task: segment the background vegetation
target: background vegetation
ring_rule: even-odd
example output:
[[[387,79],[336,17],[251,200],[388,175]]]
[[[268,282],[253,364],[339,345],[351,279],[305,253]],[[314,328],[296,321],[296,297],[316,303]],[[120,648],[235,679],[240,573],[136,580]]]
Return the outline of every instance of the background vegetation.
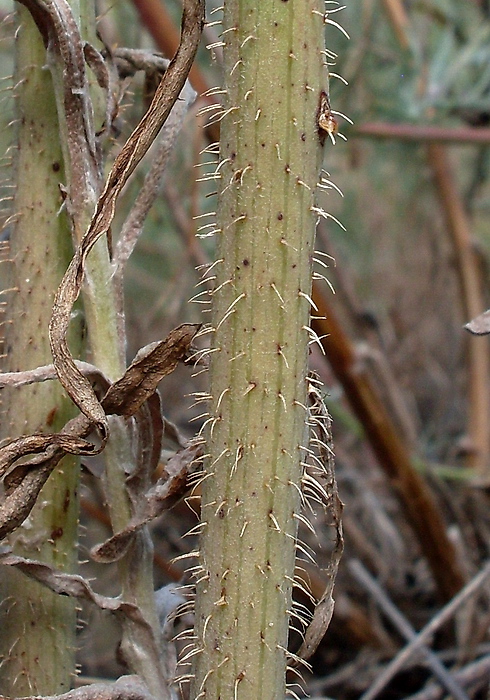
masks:
[[[350,42],[332,25],[326,27],[328,48],[339,56],[333,69],[349,82],[331,79],[331,108],[352,118],[353,127],[339,116],[340,130],[349,140],[326,145],[324,167],[343,196],[331,188],[322,195],[322,206],[345,226],[345,231],[332,220],[319,223],[319,247],[337,263],[324,256],[335,295],[322,283],[316,300],[331,326],[318,326],[326,356],[312,345],[311,366],[323,379],[333,420],[340,494],[344,503],[345,551],[336,588],[336,609],[329,632],[312,660],[313,674],[304,674],[311,695],[335,698],[433,698],[447,696],[487,698],[490,674],[488,561],[490,546],[489,490],[490,472],[488,342],[465,333],[462,325],[489,306],[488,277],[490,198],[490,9],[486,0],[427,0],[399,1],[349,0],[341,13],[332,16],[351,34]],[[126,309],[129,329],[128,358],[143,344],[160,338],[182,321],[204,321],[199,304],[188,304],[198,279],[195,267],[213,260],[214,241],[193,217],[214,209],[211,182],[200,182],[201,163],[213,157],[202,151],[217,134],[196,111],[207,104],[203,99],[188,114],[161,189],[126,273]],[[153,18],[151,4],[138,0],[133,3],[107,2],[99,7],[99,30],[108,46],[155,47],[169,55],[180,14],[179,3],[166,0]],[[121,673],[115,651],[119,629],[107,615],[86,608],[77,643],[82,677],[113,677]],[[192,549],[192,538],[181,538],[196,522],[191,510],[183,502],[154,525],[156,586],[183,578],[186,563],[172,560]],[[4,5],[0,63],[3,76],[2,130],[5,263],[0,268],[0,281],[8,262],[11,177],[9,145],[11,141],[13,17]],[[182,367],[162,384],[164,412],[189,437],[201,426],[200,409],[181,397],[206,388],[202,376],[194,379]],[[82,506],[84,532],[79,555],[108,535],[107,517],[95,478],[86,470]],[[314,595],[322,594],[332,535],[329,523],[318,517],[315,534],[302,534],[314,551],[321,570],[305,565]],[[144,84],[138,75],[127,87],[117,121],[123,141],[142,112]],[[218,47],[201,51],[193,78],[198,92],[221,82]],[[432,621],[433,632],[415,644],[419,652],[402,660],[401,653],[409,636]],[[135,173],[115,224],[117,230],[141,185],[144,172]],[[469,581],[477,590],[444,618],[442,608]],[[97,582],[97,589],[111,594],[112,564]],[[449,667],[460,686],[454,689],[438,663]],[[216,43],[213,26],[206,28],[205,44]],[[218,2],[208,2],[208,19],[215,19]],[[113,625],[113,645],[107,643],[109,625]],[[301,641],[293,636],[290,647],[296,649]]]

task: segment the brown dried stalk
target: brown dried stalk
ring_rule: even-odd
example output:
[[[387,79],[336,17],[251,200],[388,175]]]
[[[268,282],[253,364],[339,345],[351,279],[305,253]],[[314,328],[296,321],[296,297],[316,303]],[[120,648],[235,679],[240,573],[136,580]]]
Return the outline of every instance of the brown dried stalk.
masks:
[[[429,143],[427,150],[428,160],[432,170],[436,190],[455,254],[462,300],[464,318],[474,318],[486,307],[483,295],[483,282],[473,244],[470,223],[455,181],[453,170],[444,147],[439,144]],[[468,402],[469,413],[467,430],[471,441],[471,451],[468,457],[468,465],[475,468],[481,477],[489,476],[490,442],[490,401],[489,392],[490,360],[488,352],[488,346],[477,337],[468,337],[467,349],[468,375]]]
[[[470,225],[453,173],[445,148],[442,144],[429,141],[427,149],[428,162],[432,172],[441,207],[452,242],[455,253],[463,304],[463,311],[466,318],[473,318],[484,309],[481,274],[471,242]],[[471,338],[468,343],[468,398],[469,408],[468,431],[472,444],[472,449],[468,460],[469,466],[476,468],[481,476],[488,478],[490,451],[490,401],[488,391],[490,367],[487,347],[482,345],[477,339]],[[409,23],[407,14],[400,0],[385,0],[385,7],[396,33],[400,46],[404,49],[409,46]],[[478,129],[473,131],[481,136],[484,130]]]
[[[456,557],[454,547],[447,534],[445,524],[440,511],[426,483],[413,467],[407,447],[400,438],[368,375],[363,371],[351,342],[344,332],[331,306],[320,289],[318,283],[313,283],[313,299],[318,310],[318,316],[312,322],[312,328],[320,338],[327,358],[336,376],[343,386],[352,409],[365,428],[366,436],[381,466],[387,475],[404,508],[409,523],[412,527],[430,567],[442,600],[446,601],[453,597],[464,584],[464,576]]]
[[[349,138],[367,137],[405,141],[443,143],[452,143],[461,145],[482,144],[490,143],[490,128],[460,127],[449,127],[411,124],[399,124],[379,122],[367,122],[349,130]]]

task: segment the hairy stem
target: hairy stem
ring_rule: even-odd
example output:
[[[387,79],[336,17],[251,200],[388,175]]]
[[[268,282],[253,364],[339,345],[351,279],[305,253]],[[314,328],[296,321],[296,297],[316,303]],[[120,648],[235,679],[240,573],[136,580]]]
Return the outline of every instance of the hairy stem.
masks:
[[[90,346],[94,363],[110,379],[114,381],[124,375],[126,347],[125,325],[114,282],[114,267],[110,259],[106,237],[96,243],[87,261],[83,298]],[[89,131],[83,150],[72,146],[76,137],[73,118],[66,106],[65,67],[56,53],[52,56],[51,69],[54,78],[67,177],[69,210],[72,218],[75,242],[79,243],[91,222],[102,187],[101,178],[91,156],[90,142],[94,137],[93,131]],[[126,483],[135,468],[134,452],[129,424],[125,419],[114,416],[109,419],[110,437],[104,451],[105,469],[102,478],[112,525],[114,532],[124,529],[134,514]],[[157,640],[160,632],[154,597],[153,574],[153,546],[148,533],[146,529],[137,534],[128,552],[117,564],[122,598],[138,606]],[[168,687],[160,661],[145,651],[146,636],[140,625],[132,619],[123,617],[121,651],[130,670],[141,677],[155,697],[164,700],[168,699]],[[80,31],[94,33],[93,4],[87,1],[80,3],[80,16],[74,16],[73,37],[66,36],[66,40],[81,45]],[[85,124],[92,126],[92,112],[94,103],[93,98],[87,109]],[[92,94],[100,98],[97,86],[92,86]],[[96,121],[101,122],[100,107],[95,114]],[[67,27],[72,26],[67,14]]]
[[[13,371],[33,368],[51,362],[48,338],[48,325],[54,293],[72,253],[69,226],[65,215],[60,213],[62,198],[59,186],[63,179],[63,161],[58,135],[58,123],[51,76],[45,69],[46,54],[42,40],[26,9],[19,8],[20,25],[16,45],[16,68],[18,128],[16,162],[16,189],[14,205],[18,218],[10,236],[11,268],[11,286],[17,290],[9,298],[5,343],[7,358],[3,369]],[[0,687],[2,693],[15,696],[56,693],[68,690],[74,669],[75,631],[76,614],[74,601],[58,596],[15,571],[3,570],[0,580],[1,617],[0,624]],[[10,541],[17,554],[42,560],[64,571],[74,571],[77,562],[78,484],[79,472],[77,460],[70,457],[63,460],[43,489],[37,505],[28,519]],[[3,391],[2,437],[14,437],[32,432],[58,430],[73,414],[73,406],[64,396],[58,383],[50,382]]]
[[[305,407],[312,259],[316,218],[314,198],[322,151],[317,122],[323,90],[328,88],[323,55],[323,3],[316,0],[230,0],[225,4],[223,28],[226,98],[221,129],[218,225],[220,238],[213,305],[213,339],[211,359],[211,405],[207,431],[208,473],[202,487],[202,532],[196,607],[197,645],[192,698],[278,699],[284,697],[288,634],[288,624],[294,568],[300,476],[305,440]]]

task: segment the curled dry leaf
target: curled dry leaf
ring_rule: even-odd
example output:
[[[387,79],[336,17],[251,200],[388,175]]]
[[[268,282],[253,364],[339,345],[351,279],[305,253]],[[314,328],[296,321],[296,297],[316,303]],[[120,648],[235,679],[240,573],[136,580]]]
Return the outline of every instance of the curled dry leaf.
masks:
[[[61,459],[62,455],[57,458],[47,461],[37,469],[28,472],[25,476],[21,483],[11,490],[2,502],[0,506],[0,540],[1,540],[21,525],[23,521],[27,518],[33,507],[41,490],[55,466]]]
[[[490,333],[490,310],[488,310],[481,314],[465,325],[464,328],[474,335],[485,335]]]
[[[91,431],[91,424],[85,416],[81,415],[68,422],[62,430],[63,440],[51,439],[60,436],[44,435],[26,436],[13,441],[0,449],[0,476],[7,474],[4,478],[5,496],[0,505],[0,541],[18,527],[29,514],[36,501],[38,494],[51,473],[67,451],[73,452],[76,444],[83,450],[90,450],[85,454],[95,454],[98,448],[83,440]],[[36,456],[12,470],[13,464],[22,456],[33,453],[33,451],[39,452]]]
[[[145,400],[154,392],[159,379],[173,369],[180,358],[178,353],[192,333],[188,325],[175,340],[177,348],[173,350],[163,345],[152,349],[150,359],[143,357],[130,367],[130,376],[118,381],[108,396],[105,407],[99,400],[91,384],[71,355],[66,338],[73,306],[80,293],[87,257],[97,240],[109,231],[114,216],[116,201],[126,182],[151,145],[167,118],[184,85],[198,47],[204,21],[204,0],[184,0],[181,42],[158,87],[151,105],[123,147],[110,172],[87,231],[82,237],[80,229],[86,207],[92,200],[93,194],[99,191],[100,171],[92,120],[85,64],[86,57],[94,64],[100,57],[89,50],[85,55],[77,24],[67,0],[22,0],[36,23],[48,50],[48,62],[54,76],[62,85],[62,98],[57,110],[63,114],[70,174],[70,186],[67,199],[67,207],[73,223],[75,240],[81,240],[56,293],[49,329],[50,342],[55,370],[62,385],[84,416],[57,435],[21,437],[0,449],[0,472],[5,474],[20,457],[34,453],[39,455],[18,469],[11,479],[9,492],[0,507],[0,535],[5,536],[27,517],[43,484],[64,453],[95,454],[103,448],[108,436],[107,412],[113,411],[127,417],[138,411]],[[103,440],[99,447],[84,440],[95,427]],[[155,359],[155,371],[149,380],[145,372]],[[29,481],[29,497],[23,498],[23,489]],[[108,85],[108,76],[100,75],[101,82]],[[134,386],[133,381],[143,383],[141,389]]]
[[[339,497],[335,473],[333,445],[331,430],[331,419],[314,376],[310,376],[308,396],[309,402],[310,445],[318,450],[319,460],[314,460],[314,464],[311,468],[313,477],[319,484],[319,493],[323,493],[323,508],[330,518],[335,531],[335,543],[331,554],[329,563],[325,571],[327,582],[324,592],[316,604],[312,619],[305,632],[303,642],[296,655],[300,659],[306,660],[313,655],[325,634],[329,626],[334,610],[333,590],[338,569],[344,546],[342,522],[343,504]]]
[[[187,357],[193,339],[201,325],[191,324],[182,324],[171,332],[165,340],[150,344],[140,350],[122,378],[112,384],[102,402],[105,413],[115,414],[127,417],[133,415],[154,392],[162,378],[174,371],[179,362]]]
[[[162,442],[164,430],[161,402],[159,394],[155,392],[134,415],[135,431],[134,439],[135,443],[134,451],[135,455],[134,464],[130,474],[126,477],[126,488],[130,498],[137,508],[141,498],[150,487],[152,478],[159,464],[162,448]]]
[[[4,537],[21,524],[32,508],[39,492],[52,471],[66,453],[93,455],[99,452],[103,446],[97,446],[85,440],[93,429],[93,423],[84,415],[80,415],[67,423],[61,432],[56,434],[23,436],[12,441],[0,448],[0,478],[8,473],[6,497],[0,505],[0,538]],[[139,410],[144,402],[148,401],[155,392],[159,381],[174,370],[180,360],[184,360],[188,355],[193,337],[199,329],[199,325],[183,324],[169,333],[165,340],[152,344],[142,349],[121,380],[110,386],[101,404],[104,414],[116,414],[128,417]],[[32,459],[11,471],[16,461],[30,454],[37,454]],[[156,423],[153,415],[152,430],[156,435],[162,429]],[[103,384],[102,375],[97,375],[98,381]],[[43,376],[47,377],[48,371]]]
[[[89,382],[78,370],[70,353],[66,337],[73,305],[80,293],[87,256],[98,239],[108,232],[114,217],[117,199],[128,179],[150,147],[166,120],[183,87],[196,53],[204,20],[204,0],[184,0],[181,42],[158,87],[149,108],[119,153],[110,172],[88,229],[82,239],[56,293],[49,330],[51,349],[55,366],[60,380],[71,399],[98,429],[103,441],[107,440],[108,428],[106,414]]]
[[[63,135],[66,139],[71,177],[70,188],[66,202],[70,215],[75,221],[80,212],[84,211],[86,201],[90,201],[92,193],[99,192],[100,167],[92,121],[92,108],[90,98],[90,90],[87,78],[83,45],[78,26],[69,3],[65,0],[21,0],[31,14],[42,36],[47,49],[48,65],[62,86],[61,94],[62,104],[58,106],[58,112],[63,111],[66,122],[66,131]]]
[[[153,695],[149,691],[139,676],[123,676],[113,683],[100,683],[83,686],[59,695],[47,696],[27,696],[23,700],[155,700]],[[14,700],[6,696],[0,695],[0,700]]]
[[[94,604],[100,609],[124,615],[148,630],[148,634],[153,638],[152,628],[143,616],[139,607],[132,603],[125,602],[119,599],[108,597],[96,593],[82,576],[63,573],[42,562],[10,554],[0,554],[0,565],[13,567],[57,594],[85,600]]]
[[[144,504],[140,511],[130,522],[126,528],[91,550],[91,556],[96,562],[107,563],[119,560],[126,552],[133,539],[134,534],[147,524],[177,503],[189,491],[189,477],[200,469],[203,452],[203,443],[194,441],[170,459],[165,468],[164,474],[147,494],[144,499]]]

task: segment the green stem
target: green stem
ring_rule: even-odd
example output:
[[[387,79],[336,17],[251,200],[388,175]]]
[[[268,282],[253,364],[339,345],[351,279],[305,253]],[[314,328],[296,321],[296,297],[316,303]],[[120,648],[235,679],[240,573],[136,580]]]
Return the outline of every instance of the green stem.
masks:
[[[60,213],[62,198],[59,186],[63,179],[63,162],[58,133],[58,122],[50,73],[44,69],[46,58],[45,48],[36,27],[25,9],[19,8],[20,27],[16,44],[16,69],[18,125],[16,163],[16,190],[14,204],[18,219],[11,233],[11,286],[18,289],[9,299],[8,318],[5,335],[6,354],[5,371],[30,369],[51,362],[47,331],[54,292],[73,253],[67,219]],[[3,602],[0,625],[0,681],[2,693],[15,696],[59,693],[69,689],[74,667],[76,613],[74,600],[58,596],[19,573],[4,569],[0,579],[0,597]],[[9,540],[17,554],[45,561],[62,570],[73,572],[77,564],[78,485],[79,471],[77,460],[70,457],[64,459],[47,482],[31,515]],[[73,408],[56,382],[50,382],[3,392],[2,437],[34,432],[59,430],[73,415]]]
[[[211,355],[211,410],[207,430],[208,474],[203,483],[202,506],[203,529],[196,603],[197,653],[191,697],[267,700],[284,698],[289,616],[294,568],[301,471],[305,441],[305,405],[312,262],[316,216],[313,207],[322,151],[317,122],[322,89],[326,89],[327,77],[323,55],[323,3],[316,0],[229,0],[225,5],[223,28],[227,115],[221,123],[221,155],[218,224],[220,231],[216,287],[213,297],[214,351]]]
[[[67,125],[63,97],[63,68],[55,51],[48,72],[46,50],[29,14],[22,8],[18,48],[18,80],[22,79],[18,101],[20,116],[16,208],[21,214],[12,238],[15,280],[11,283],[20,290],[13,298],[6,342],[10,370],[29,368],[49,363],[51,359],[47,334],[54,292],[70,259],[72,250],[70,230],[65,216],[59,214],[63,204],[59,184],[63,182],[76,205],[70,208],[77,239],[88,228],[97,200],[97,174],[72,161],[68,143]],[[2,577],[2,598],[6,612],[0,638],[0,676],[5,685],[2,691],[9,695],[54,694],[68,689],[75,668],[74,641],[76,622],[74,602],[50,593],[15,572],[3,572]],[[47,561],[57,567],[72,570],[76,565],[77,503],[75,498],[78,470],[68,469],[66,460],[43,490],[38,506],[16,537],[16,551],[26,556]],[[119,317],[113,283],[113,273],[106,242],[102,241],[93,249],[87,265],[83,299],[93,361],[111,379],[118,379],[125,370],[124,326]],[[60,428],[72,414],[65,414],[57,382],[22,390],[14,396],[23,402],[21,408],[11,395],[4,393],[7,433],[13,437],[21,433]],[[113,420],[112,435],[104,453],[106,464],[104,479],[114,530],[124,529],[132,515],[132,508],[126,487],[127,476],[135,466],[129,428],[122,420]],[[153,569],[152,546],[147,534],[143,533],[118,565],[123,599],[138,605],[158,640],[160,633],[153,592]],[[128,619],[123,621],[123,646],[126,660],[132,671],[140,674],[156,698],[168,698],[160,661],[143,651],[146,640],[140,624]],[[85,29],[93,23],[91,2],[83,2],[75,8],[76,18]],[[84,191],[70,192],[74,166],[85,175]],[[60,525],[67,508],[69,521]],[[72,350],[77,355],[77,344],[71,344]]]
[[[126,346],[125,327],[114,283],[114,271],[109,255],[106,239],[98,242],[92,250],[86,264],[83,300],[93,363],[112,381],[122,377],[126,366]],[[105,470],[102,478],[112,525],[114,532],[125,529],[133,514],[133,508],[125,482],[135,468],[131,431],[125,419],[113,417],[109,419],[110,437],[104,451]],[[68,189],[72,204],[75,235],[79,241],[89,227],[101,189],[88,158],[86,172],[79,154],[68,149],[69,123],[65,115],[63,90],[64,68],[55,58],[51,65],[55,85],[62,142],[65,146],[64,152]],[[153,546],[146,530],[137,535],[127,554],[117,563],[122,599],[138,606],[147,623],[151,626],[156,641],[161,637],[154,597],[153,574]],[[121,648],[126,662],[133,673],[140,675],[155,698],[167,699],[168,695],[161,660],[145,652],[146,635],[140,624],[129,618],[122,618],[122,635]],[[93,35],[93,3],[83,0],[74,8],[81,13],[76,19],[86,40],[85,32]],[[83,184],[84,194],[69,188],[76,181],[75,173]],[[92,108],[95,98],[101,97],[98,86],[92,86]],[[96,109],[95,120],[98,124],[104,119],[100,107]]]
[[[83,300],[93,361],[110,380],[116,380],[123,375],[126,365],[126,348],[125,325],[115,287],[113,266],[110,260],[107,242],[104,238],[95,245],[87,261],[83,291]],[[133,515],[133,508],[125,482],[135,468],[131,431],[125,419],[113,417],[109,419],[110,437],[104,452],[105,470],[102,478],[113,529],[115,533],[125,528]],[[138,606],[147,623],[151,626],[155,640],[160,640],[160,627],[154,599],[153,570],[153,549],[151,540],[146,530],[137,535],[127,554],[117,563],[122,599]],[[161,659],[145,651],[147,636],[141,625],[128,617],[121,620],[122,628],[121,648],[126,662],[133,673],[140,675],[155,698],[168,699],[168,692]],[[80,160],[72,162],[78,156],[65,146],[65,159],[69,194],[79,205],[73,213],[75,231],[78,239],[87,231],[96,207],[97,199],[96,173],[90,171],[90,162],[80,181],[84,181],[85,197],[79,192],[70,191],[75,169],[83,169]],[[65,117],[63,91],[63,67],[55,61],[51,67],[55,82],[62,143],[68,144],[68,122]],[[74,9],[81,14],[76,17],[83,39],[94,41],[94,5],[90,0],[81,0]],[[92,85],[91,93],[95,122],[101,124],[105,116],[105,108],[101,108],[99,86]]]

